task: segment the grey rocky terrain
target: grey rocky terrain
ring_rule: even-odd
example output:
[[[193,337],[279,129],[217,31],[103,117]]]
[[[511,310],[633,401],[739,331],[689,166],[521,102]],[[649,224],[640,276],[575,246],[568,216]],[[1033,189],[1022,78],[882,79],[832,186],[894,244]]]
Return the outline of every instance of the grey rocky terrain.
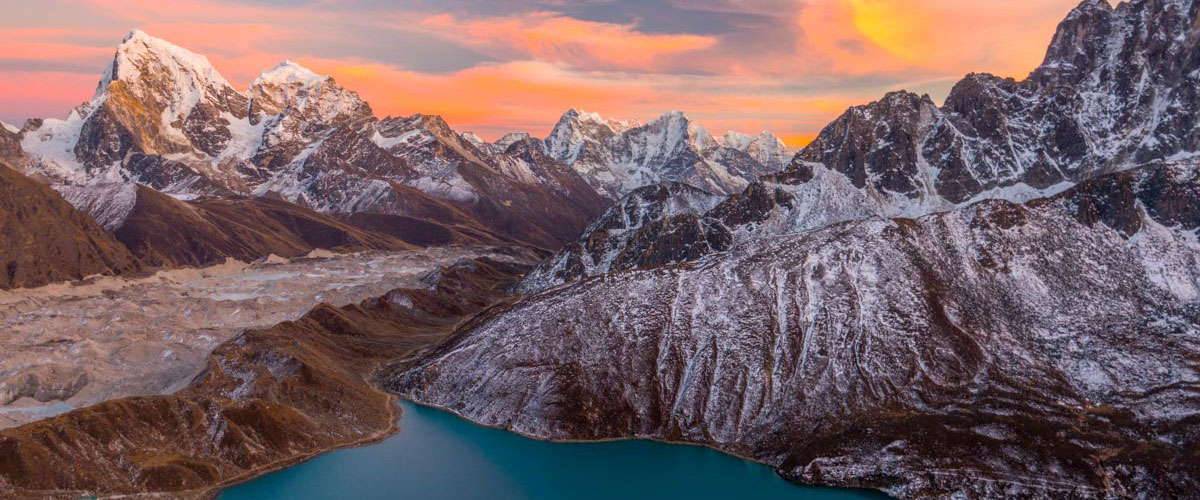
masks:
[[[1044,64],[1023,81],[973,74],[958,85],[941,108],[926,97],[900,92],[849,111],[830,125],[781,172],[767,176],[715,205],[686,203],[688,192],[647,204],[644,192],[632,194],[604,217],[624,221],[625,206],[687,207],[691,210],[639,210],[636,224],[594,224],[571,246],[544,262],[518,286],[531,294],[509,309],[493,312],[425,357],[392,366],[391,388],[415,401],[442,407],[479,422],[547,439],[645,438],[701,444],[771,464],[787,479],[804,483],[875,488],[900,498],[1195,498],[1200,488],[1200,245],[1200,167],[1194,135],[1196,75],[1200,75],[1200,3],[1193,0],[1136,0],[1119,4],[1087,0],[1067,16],[1051,43]]]
[[[445,248],[403,252],[371,252],[339,256],[318,251],[313,258],[286,259],[276,258],[253,264],[231,261],[225,264],[201,269],[187,268],[161,271],[149,277],[133,279],[106,277],[79,283],[64,283],[29,289],[0,291],[0,323],[7,334],[0,341],[0,427],[6,428],[111,399],[136,395],[169,394],[191,380],[215,347],[247,329],[263,328],[297,318],[321,303],[342,306],[382,295],[396,288],[420,286],[419,279],[438,266],[451,264],[461,259],[491,254],[486,248]]]
[[[1200,190],[1196,165],[1169,165],[1098,179],[1051,198],[1020,205],[996,199],[917,219],[865,220],[832,225],[812,232],[761,238],[691,263],[597,277],[528,297],[441,347],[426,358],[398,368],[391,387],[415,401],[448,409],[475,421],[549,439],[646,438],[702,444],[774,465],[784,477],[807,483],[877,488],[900,498],[1187,498],[1200,486],[1196,413],[1200,408],[1200,249],[1196,241],[1198,205],[1173,203]]]

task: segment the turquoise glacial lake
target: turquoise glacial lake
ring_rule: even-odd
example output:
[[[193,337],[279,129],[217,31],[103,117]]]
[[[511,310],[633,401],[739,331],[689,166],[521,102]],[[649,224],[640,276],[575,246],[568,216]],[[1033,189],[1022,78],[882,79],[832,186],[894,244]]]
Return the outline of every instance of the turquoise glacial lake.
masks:
[[[376,445],[330,452],[295,466],[234,487],[222,493],[218,500],[532,500],[587,499],[620,500],[686,498],[690,500],[717,499],[758,500],[880,500],[888,497],[873,492],[797,486],[780,479],[770,468],[705,448],[637,440],[597,443],[553,443],[534,440],[504,431],[479,426],[444,411],[404,402],[400,433]]]

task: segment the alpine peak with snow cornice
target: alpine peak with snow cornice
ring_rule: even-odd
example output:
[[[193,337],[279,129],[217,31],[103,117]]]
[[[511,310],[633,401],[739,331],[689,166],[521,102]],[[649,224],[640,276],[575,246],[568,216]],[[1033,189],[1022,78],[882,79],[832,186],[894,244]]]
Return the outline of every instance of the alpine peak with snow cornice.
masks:
[[[665,181],[682,182],[714,193],[733,194],[743,189],[759,176],[780,170],[786,163],[786,147],[773,137],[759,141],[748,140],[730,145],[717,140],[680,111],[669,112],[645,124],[606,119],[597,114],[572,109],[564,113],[544,143],[547,154],[574,167],[595,188],[605,196],[616,199],[639,187]]]
[[[275,196],[323,212],[362,212],[418,218],[469,230],[474,239],[516,241],[551,248],[573,237],[602,210],[601,199],[576,175],[574,180],[555,167],[519,168],[500,151],[476,148],[435,115],[380,122],[359,94],[289,60],[261,73],[244,93],[231,86],[204,57],[135,29],[121,42],[91,101],[78,106],[65,120],[39,120],[20,130],[20,147],[29,157],[27,172],[56,184],[82,186],[135,182],[180,198],[203,196]],[[114,211],[88,206],[105,213]]]

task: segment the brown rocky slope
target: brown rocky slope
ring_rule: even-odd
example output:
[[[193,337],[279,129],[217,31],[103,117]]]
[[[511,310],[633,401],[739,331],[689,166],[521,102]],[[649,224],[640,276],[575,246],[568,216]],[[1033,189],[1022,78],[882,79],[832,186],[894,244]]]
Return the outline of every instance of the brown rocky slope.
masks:
[[[503,290],[526,266],[482,258],[439,269],[426,278],[426,290],[398,289],[382,297],[340,308],[320,304],[302,319],[264,330],[248,331],[211,353],[208,368],[185,389],[173,395],[137,397],[115,400],[0,432],[0,498],[75,498],[88,495],[128,494],[141,497],[210,498],[217,487],[241,481],[334,448],[376,441],[393,432],[397,412],[393,397],[379,390],[370,379],[377,365],[442,340],[463,320],[509,297]]]
[[[332,216],[315,212],[285,201],[265,198],[249,198],[231,199],[208,198],[187,202],[178,200],[149,188],[138,185],[137,200],[125,221],[114,230],[114,235],[148,265],[160,266],[205,265],[231,258],[244,261],[250,261],[272,254],[290,258],[306,254],[315,249],[348,250],[401,250],[415,247],[397,238],[356,228]]]
[[[122,274],[140,269],[139,261],[108,233],[87,215],[77,210],[51,189],[0,163],[0,270],[0,288],[34,287],[57,281],[79,279],[96,274]]]

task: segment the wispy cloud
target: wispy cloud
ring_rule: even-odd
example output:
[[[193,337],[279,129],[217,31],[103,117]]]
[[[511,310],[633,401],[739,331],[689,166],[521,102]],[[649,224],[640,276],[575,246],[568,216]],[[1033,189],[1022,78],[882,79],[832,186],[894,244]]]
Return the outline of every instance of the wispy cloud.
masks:
[[[450,14],[434,15],[423,20],[422,25],[445,37],[455,39],[465,45],[499,58],[532,60],[565,64],[584,71],[618,71],[623,70],[654,71],[665,63],[665,57],[691,53],[711,47],[717,43],[716,37],[693,35],[646,34],[637,32],[632,25],[583,21],[552,12],[535,12],[522,15],[480,19],[463,19]]]
[[[97,78],[124,32],[136,27],[207,56],[232,83],[243,88],[262,70],[287,57],[330,74],[368,99],[379,114],[441,113],[457,127],[475,129],[489,136],[520,129],[544,135],[564,108],[580,107],[618,117],[648,118],[669,109],[683,109],[714,130],[769,130],[802,142],[848,106],[868,102],[891,90],[905,88],[942,98],[956,80],[969,71],[984,71],[1021,78],[1038,64],[1056,24],[1078,0],[408,0],[404,1],[288,0],[180,0],[131,4],[120,0],[41,0],[0,20],[0,73],[0,118],[14,123],[28,116],[61,116],[92,93]]]

